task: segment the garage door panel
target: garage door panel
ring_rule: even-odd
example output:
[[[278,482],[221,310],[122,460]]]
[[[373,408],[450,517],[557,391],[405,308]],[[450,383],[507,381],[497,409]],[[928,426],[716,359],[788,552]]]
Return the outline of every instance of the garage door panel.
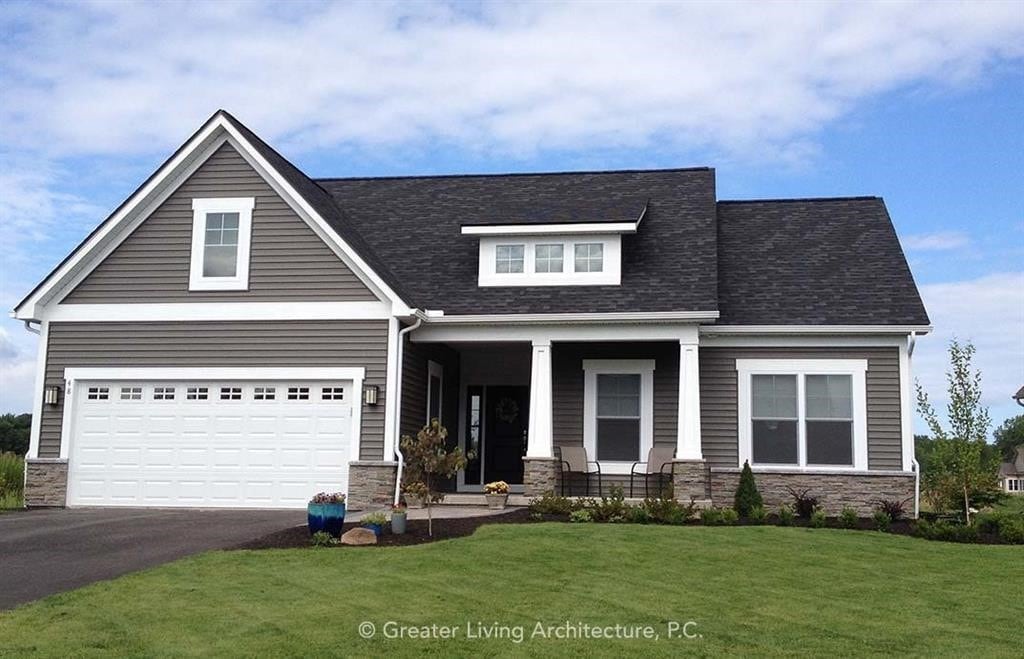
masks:
[[[76,505],[208,506],[213,507],[304,507],[310,496],[319,490],[343,491],[346,487],[352,425],[352,415],[345,383],[301,384],[282,382],[227,383],[217,382],[178,383],[136,382],[132,383],[80,383],[75,391],[79,401],[73,427],[69,481],[69,504]],[[295,389],[294,399],[287,398],[288,389]],[[129,399],[120,398],[124,388]],[[201,398],[204,387],[208,397]],[[325,399],[324,388],[331,392]]]

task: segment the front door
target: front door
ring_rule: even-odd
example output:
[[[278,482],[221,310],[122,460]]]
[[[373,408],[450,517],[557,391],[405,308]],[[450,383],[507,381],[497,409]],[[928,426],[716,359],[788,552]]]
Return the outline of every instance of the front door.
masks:
[[[483,443],[484,482],[504,481],[509,484],[523,484],[523,457],[526,445],[529,404],[529,386],[524,386],[486,386]]]

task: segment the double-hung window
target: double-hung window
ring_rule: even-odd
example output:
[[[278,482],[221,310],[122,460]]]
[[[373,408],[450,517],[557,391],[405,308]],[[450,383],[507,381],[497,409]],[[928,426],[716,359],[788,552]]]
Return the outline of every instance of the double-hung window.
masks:
[[[252,214],[255,198],[193,198],[193,219],[190,276],[189,290],[248,290]]]
[[[653,443],[653,386],[654,360],[584,360],[584,444],[591,459],[601,462],[603,470],[609,473],[628,473],[632,463],[646,459],[647,454]]]
[[[752,466],[806,469],[867,469],[866,388],[866,360],[754,360],[739,359],[737,363],[739,387],[739,462],[749,461]]]

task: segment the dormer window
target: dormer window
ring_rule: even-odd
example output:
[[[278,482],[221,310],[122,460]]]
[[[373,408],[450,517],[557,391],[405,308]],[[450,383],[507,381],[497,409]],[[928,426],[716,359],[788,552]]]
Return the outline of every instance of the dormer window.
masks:
[[[603,243],[584,243],[575,245],[575,272],[603,272]]]
[[[192,245],[189,290],[248,290],[248,283],[252,216],[254,197],[242,198],[215,198],[193,199],[193,214]]]
[[[495,249],[495,271],[498,273],[520,273],[524,272],[525,257],[525,246],[521,244],[506,244],[502,245],[497,245]]]
[[[621,236],[617,235],[550,235],[503,237],[481,236],[480,241],[479,286],[555,286],[616,285],[620,284]]]
[[[561,244],[539,244],[536,246],[535,265],[535,271],[538,273],[559,273],[563,272],[563,262],[564,246]]]

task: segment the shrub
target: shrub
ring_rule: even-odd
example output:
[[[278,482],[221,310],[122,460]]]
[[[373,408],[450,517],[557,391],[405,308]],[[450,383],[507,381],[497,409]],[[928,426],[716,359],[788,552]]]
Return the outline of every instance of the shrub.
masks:
[[[872,502],[877,510],[887,513],[892,521],[896,521],[902,519],[905,515],[905,506],[909,499],[901,500],[890,500],[880,499]]]
[[[852,529],[858,527],[859,518],[856,512],[853,508],[847,506],[842,509],[839,518],[840,523],[843,528]]]
[[[702,509],[700,514],[701,520],[704,525],[713,526],[721,524],[723,520],[721,509],[714,507]]]
[[[762,505],[751,507],[749,519],[756,524],[762,524],[766,521],[767,515],[767,509]]]
[[[794,514],[793,509],[789,506],[784,505],[779,509],[778,516],[778,522],[780,526],[792,526],[794,519]]]
[[[931,521],[922,518],[915,525],[913,534],[924,539],[964,543],[974,543],[979,541],[979,532],[977,527],[951,523],[945,520]]]
[[[810,489],[798,490],[791,488],[786,488],[793,499],[793,510],[799,517],[808,519],[819,505],[819,497],[815,496],[809,494]]]
[[[826,515],[824,511],[820,509],[817,509],[811,514],[809,523],[812,528],[824,528],[826,525]]]
[[[661,524],[683,524],[694,515],[695,507],[693,502],[685,506],[671,498],[660,498],[656,499],[646,499],[637,508],[645,511],[650,521]]]
[[[888,513],[880,509],[875,511],[872,518],[876,529],[881,532],[889,532],[892,522],[892,518]]]
[[[315,547],[327,547],[336,545],[339,541],[326,531],[318,531],[311,536],[311,544]]]
[[[530,519],[533,521],[544,521],[544,514],[535,511],[531,511],[529,514]]]
[[[631,506],[625,502],[624,491],[621,486],[614,486],[610,488],[610,495],[602,497],[599,502],[592,499],[586,501],[585,504],[590,510],[594,521],[599,522],[604,522],[623,521],[629,517]]]
[[[1007,516],[1000,519],[998,523],[998,532],[1002,541],[1009,544],[1024,544],[1024,518],[1017,516],[1015,517]]]
[[[739,519],[739,514],[734,508],[723,508],[721,511],[721,522],[726,525],[735,525]]]
[[[21,457],[13,453],[0,453],[0,509],[9,508],[17,508],[22,506],[24,478],[24,462]]]
[[[569,516],[569,521],[575,523],[587,523],[595,521],[591,511],[587,509],[579,509],[571,512]]]
[[[634,506],[630,508],[627,521],[631,523],[643,524],[647,524],[652,521],[648,509],[642,505],[638,506]]]
[[[574,510],[575,506],[571,500],[566,497],[556,495],[551,491],[547,491],[539,497],[530,500],[528,506],[531,513],[542,515],[567,515]]]
[[[757,488],[754,477],[748,461],[745,461],[740,477],[734,500],[734,509],[741,516],[747,518],[751,516],[751,511],[754,507],[763,506],[763,500]]]
[[[360,524],[363,526],[373,525],[384,526],[388,520],[386,515],[382,512],[373,512],[363,516],[360,520]]]

